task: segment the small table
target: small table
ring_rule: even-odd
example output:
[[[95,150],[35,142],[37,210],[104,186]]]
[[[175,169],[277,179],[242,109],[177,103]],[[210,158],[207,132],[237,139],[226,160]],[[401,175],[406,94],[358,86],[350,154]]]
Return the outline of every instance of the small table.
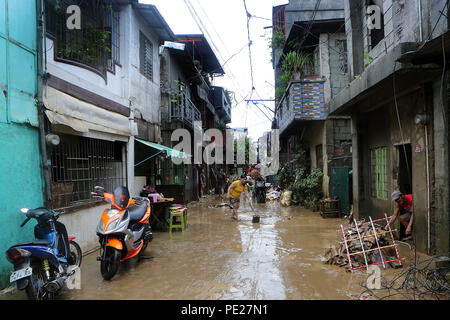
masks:
[[[160,201],[151,203],[151,213],[149,221],[152,228],[154,229],[158,229],[164,231],[168,231],[169,229],[169,223],[168,218],[169,220],[168,212],[168,208],[174,201],[165,199],[165,200]]]
[[[320,203],[320,214],[322,218],[326,218],[327,215],[335,215],[339,217],[341,217],[341,215],[340,200],[321,200]]]

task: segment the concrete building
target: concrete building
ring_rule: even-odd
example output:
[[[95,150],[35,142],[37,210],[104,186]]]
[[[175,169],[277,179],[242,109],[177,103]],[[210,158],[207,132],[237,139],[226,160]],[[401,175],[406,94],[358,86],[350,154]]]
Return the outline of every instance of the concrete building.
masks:
[[[171,141],[173,131],[182,128],[188,130],[191,140],[190,150],[186,151],[191,155],[185,164],[176,165],[170,161],[164,162],[159,173],[165,184],[178,185],[173,188],[185,188],[179,192],[184,192],[186,201],[197,200],[199,195],[199,176],[201,168],[201,163],[195,163],[195,156],[194,133],[201,135],[203,131],[215,128],[220,120],[224,123],[230,122],[229,101],[224,96],[224,88],[212,86],[211,82],[217,74],[223,76],[224,72],[217,58],[203,35],[176,35],[176,43],[183,46],[169,45],[163,49],[161,61],[162,65],[161,72],[162,85],[161,102],[162,135],[164,145],[175,147],[180,141]],[[211,172],[205,164],[204,168],[207,178]],[[202,148],[196,152],[203,152]]]
[[[45,82],[43,100],[47,120],[44,127],[45,131],[59,135],[62,142],[57,146],[48,148],[45,160],[51,190],[47,204],[52,208],[66,211],[61,218],[68,230],[76,236],[83,250],[88,251],[97,247],[95,227],[102,211],[107,205],[101,202],[92,200],[90,193],[96,184],[103,186],[110,191],[121,184],[129,187],[131,195],[137,195],[145,182],[145,178],[135,177],[135,149],[154,150],[135,141],[135,137],[160,143],[160,75],[159,46],[175,37],[155,6],[141,4],[132,0],[116,0],[107,5],[102,2],[95,9],[92,2],[85,2],[80,5],[82,17],[80,30],[66,28],[66,7],[74,2],[69,0],[57,2],[45,0],[45,25],[46,31],[45,48]]]
[[[273,44],[273,64],[275,72],[276,102],[276,118],[280,136],[280,163],[296,164],[308,169],[317,168],[323,171],[322,189],[324,196],[339,197],[344,212],[349,212],[351,199],[350,193],[349,172],[351,168],[351,137],[349,117],[330,116],[326,104],[349,83],[347,56],[347,43],[345,31],[344,1],[291,1],[287,4],[273,8],[273,38],[286,39]],[[288,71],[295,64],[295,72]],[[335,183],[340,183],[339,189]]]
[[[450,246],[449,194],[448,121],[449,102],[447,97],[449,90],[447,62],[449,43],[449,21],[447,1],[397,1],[393,0],[361,2],[345,0],[345,29],[347,37],[350,84],[329,102],[330,114],[351,116],[352,127],[353,175],[353,192],[354,212],[357,218],[377,218],[392,214],[395,204],[391,199],[391,192],[395,190],[413,194],[415,237],[418,250],[426,253],[448,255]],[[375,10],[367,6],[378,6],[379,10]]]

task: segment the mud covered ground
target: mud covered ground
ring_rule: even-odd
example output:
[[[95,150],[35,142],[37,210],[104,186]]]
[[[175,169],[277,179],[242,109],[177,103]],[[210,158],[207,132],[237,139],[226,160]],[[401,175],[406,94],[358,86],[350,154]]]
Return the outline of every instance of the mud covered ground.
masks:
[[[368,276],[365,270],[350,273],[339,267],[325,264],[320,260],[326,248],[340,241],[339,225],[347,221],[337,218],[322,219],[319,214],[299,207],[282,207],[276,202],[254,205],[255,209],[261,217],[260,223],[252,224],[252,211],[244,200],[239,211],[239,223],[231,219],[231,209],[227,207],[211,208],[211,206],[222,202],[217,196],[211,196],[188,205],[188,228],[186,232],[154,232],[154,240],[149,245],[145,254],[154,257],[150,260],[130,261],[122,264],[117,275],[110,281],[104,281],[100,274],[99,263],[96,259],[98,251],[84,257],[81,270],[81,289],[68,291],[57,299],[201,299],[345,299],[358,299],[365,289],[360,284],[365,284]],[[406,265],[412,261],[412,252],[407,246],[400,246],[401,256],[406,258]],[[27,299],[23,291],[8,297],[8,299]],[[392,276],[399,271],[389,268],[382,271],[382,275]]]

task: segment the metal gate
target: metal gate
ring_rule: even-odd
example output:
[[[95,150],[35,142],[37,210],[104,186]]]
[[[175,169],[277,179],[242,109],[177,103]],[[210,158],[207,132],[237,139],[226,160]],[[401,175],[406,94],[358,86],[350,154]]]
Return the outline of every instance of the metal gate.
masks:
[[[347,167],[332,167],[331,170],[331,177],[330,181],[331,187],[331,197],[339,199],[342,213],[350,213],[350,170],[353,168]]]

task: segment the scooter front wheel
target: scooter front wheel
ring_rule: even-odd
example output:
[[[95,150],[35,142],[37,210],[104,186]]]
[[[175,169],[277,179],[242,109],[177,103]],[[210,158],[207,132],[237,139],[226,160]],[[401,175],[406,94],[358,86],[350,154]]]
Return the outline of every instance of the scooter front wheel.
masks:
[[[117,273],[120,261],[120,252],[116,249],[112,247],[106,246],[104,250],[105,250],[104,256],[102,260],[101,261],[100,269],[102,276],[105,280],[109,280]]]
[[[75,241],[71,241],[69,246],[70,248],[70,253],[68,261],[70,265],[76,265],[79,267],[81,266],[82,256],[82,252],[80,246]]]

